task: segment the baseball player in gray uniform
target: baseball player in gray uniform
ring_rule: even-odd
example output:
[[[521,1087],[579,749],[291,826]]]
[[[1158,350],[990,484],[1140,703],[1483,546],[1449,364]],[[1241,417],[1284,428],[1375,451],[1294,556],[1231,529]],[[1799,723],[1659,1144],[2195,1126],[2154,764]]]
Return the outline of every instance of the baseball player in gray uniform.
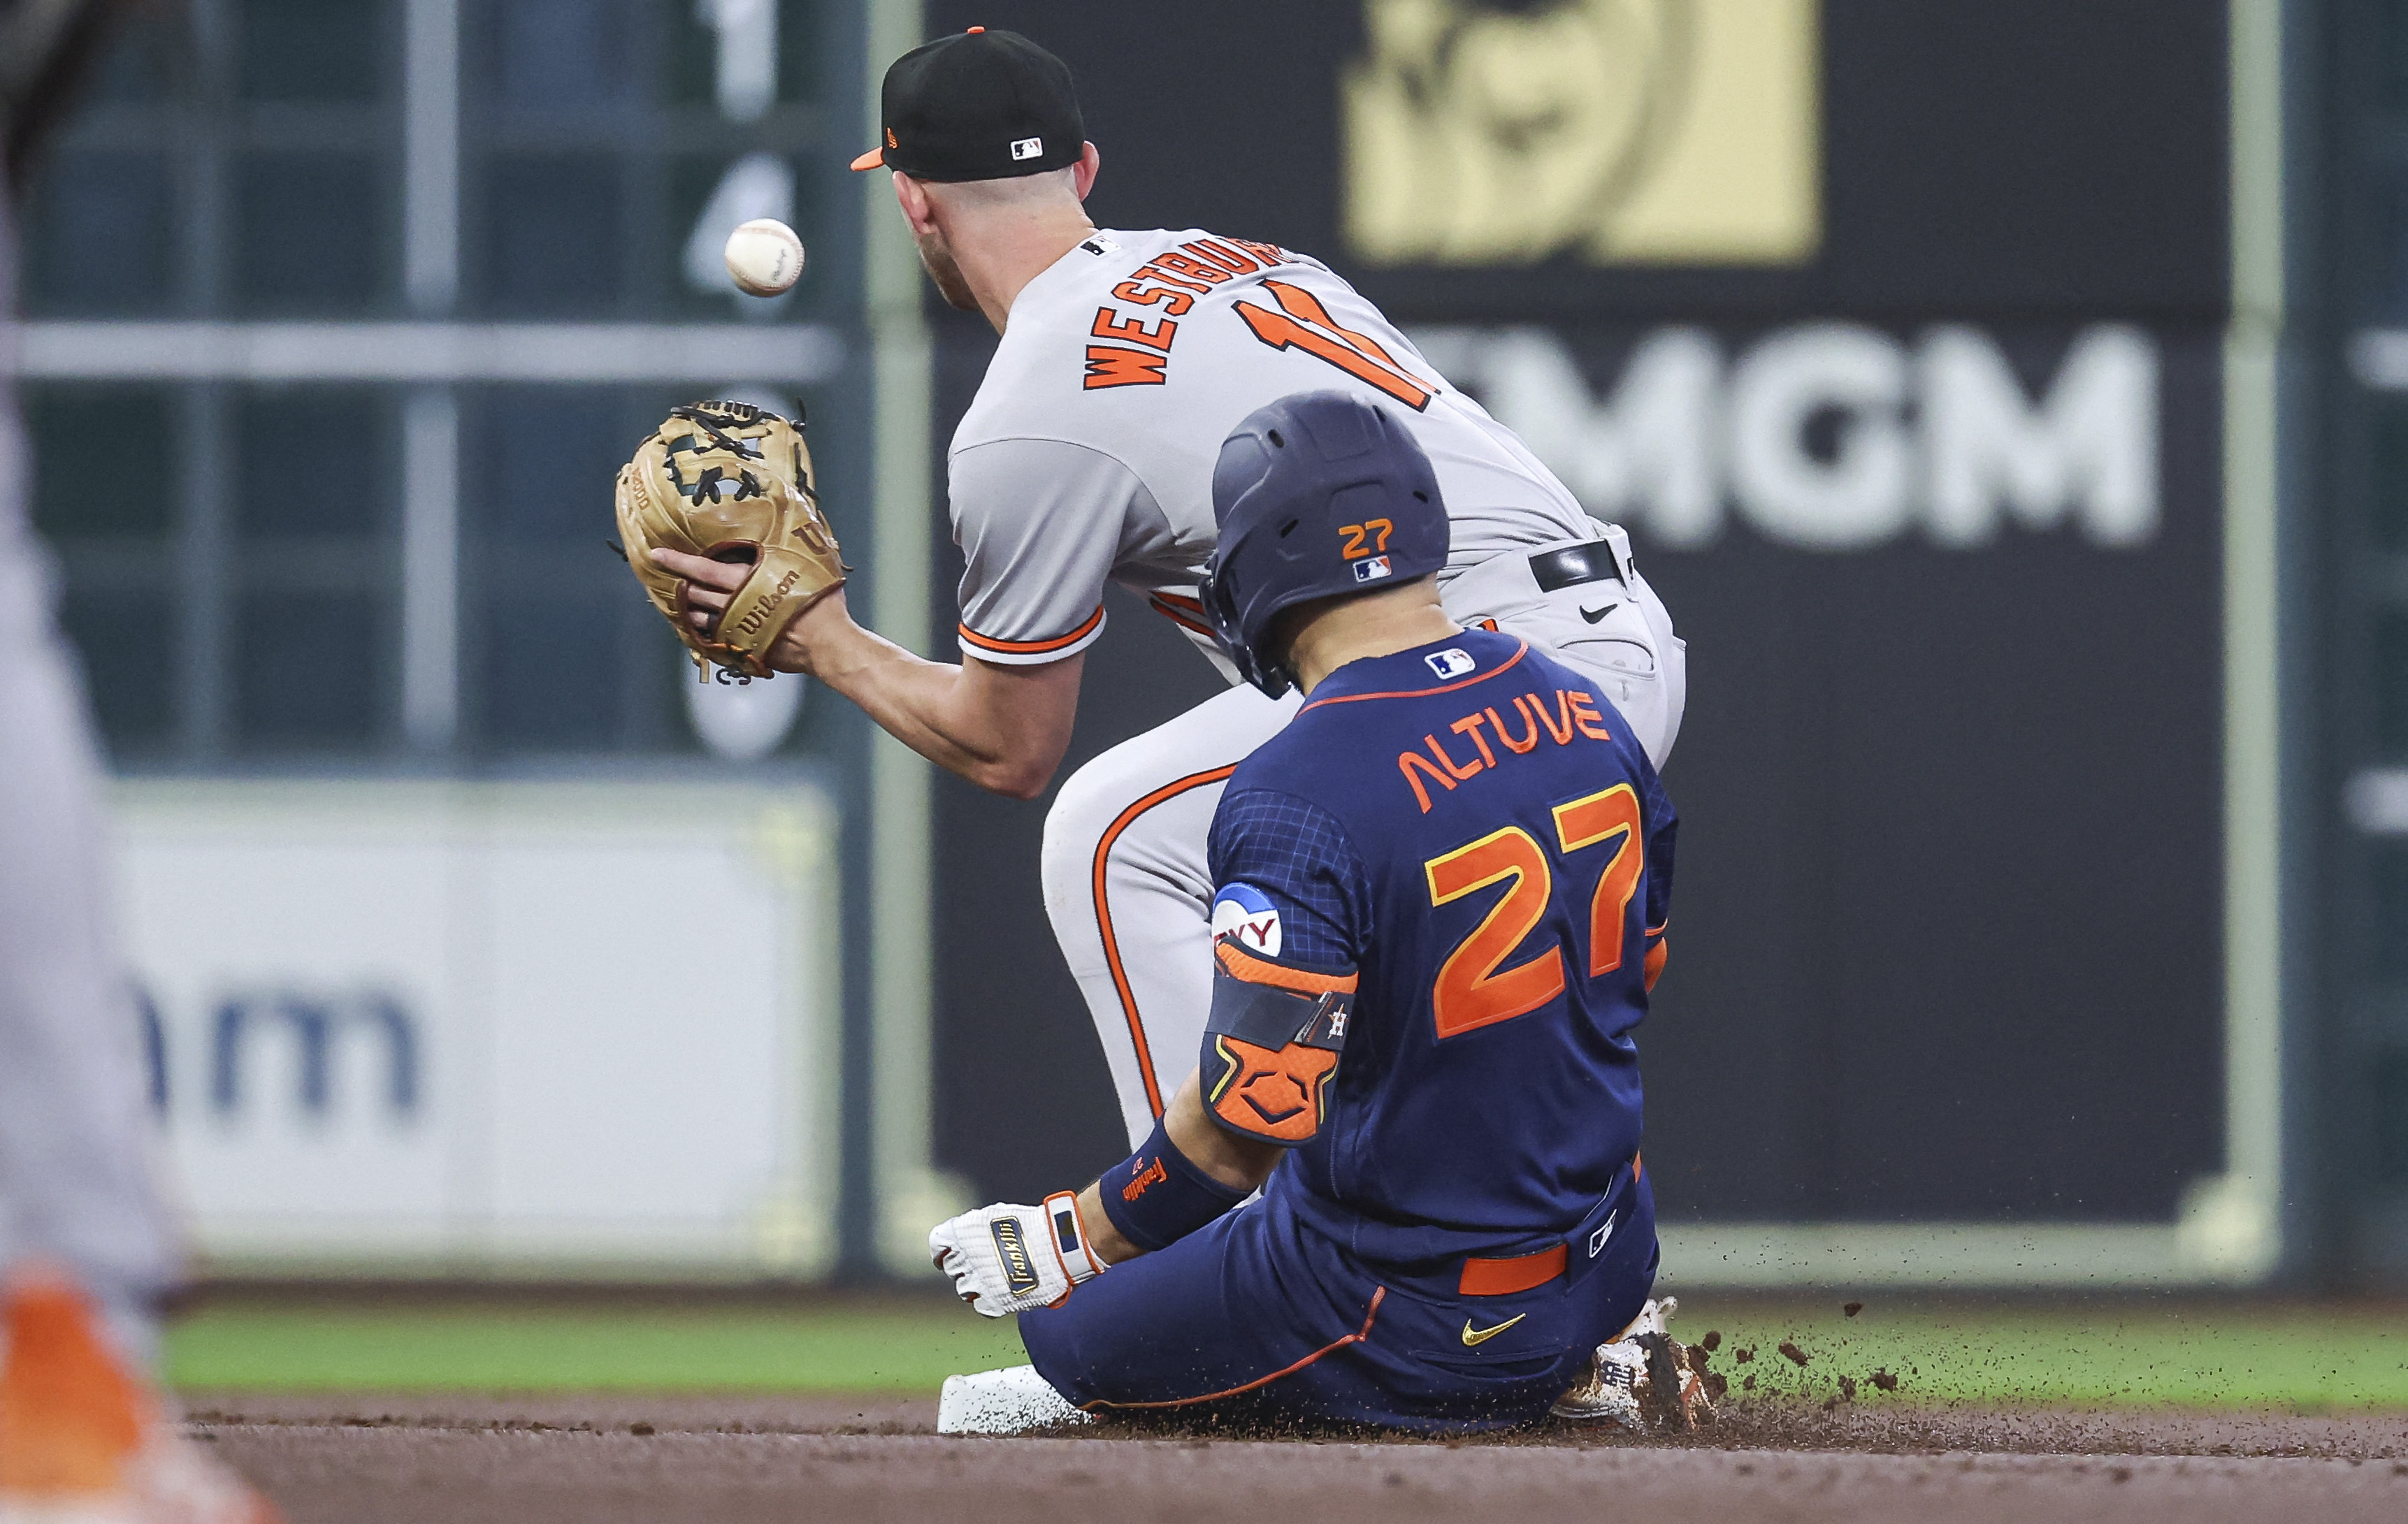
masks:
[[[13,205],[0,196],[0,1524],[72,1518],[139,1524],[274,1524],[274,1509],[178,1432],[146,1373],[156,1350],[157,1299],[180,1275],[179,1236],[154,1176],[136,1005],[110,933],[97,757],[75,662],[53,626],[54,577],[30,525],[28,446],[11,383],[15,366]],[[22,184],[26,154],[101,36],[115,5],[0,0],[0,95],[12,184]]]
[[[1526,636],[1601,684],[1660,766],[1679,728],[1684,691],[1684,649],[1617,528],[1598,524],[1512,434],[1444,379],[1373,306],[1320,263],[1291,250],[1198,230],[1097,230],[1081,207],[1098,169],[1064,64],[1017,34],[976,29],[924,45],[896,62],[883,80],[882,144],[853,166],[887,168],[931,277],[953,306],[983,312],[1003,337],[949,451],[951,515],[968,565],[959,590],[961,665],[924,662],[853,622],[839,592],[800,616],[772,654],[773,665],[813,673],[928,758],[989,789],[1031,798],[1047,787],[1069,741],[1084,650],[1102,634],[1108,580],[1143,595],[1236,684],[1203,620],[1195,591],[1216,537],[1210,482],[1220,445],[1237,421],[1279,396],[1334,385],[1354,391],[1401,418],[1435,465],[1452,523],[1443,600],[1455,620]],[[1097,1024],[1133,1144],[1149,1134],[1203,1033],[1211,990],[1206,833],[1226,779],[1297,706],[1241,684],[1102,755],[1068,779],[1047,818],[1041,877],[1054,931]],[[660,551],[662,563],[687,577],[691,618],[707,630],[747,569]],[[1388,520],[1368,508],[1347,551],[1362,582],[1388,576]],[[1477,769],[1477,734],[1437,738]]]

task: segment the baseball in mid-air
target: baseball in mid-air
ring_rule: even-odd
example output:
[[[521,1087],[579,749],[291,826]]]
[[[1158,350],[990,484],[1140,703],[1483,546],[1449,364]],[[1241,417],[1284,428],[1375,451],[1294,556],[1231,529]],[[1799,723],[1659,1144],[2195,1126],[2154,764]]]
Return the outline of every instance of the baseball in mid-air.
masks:
[[[758,219],[742,223],[729,236],[724,251],[724,263],[739,290],[754,296],[775,296],[789,291],[800,278],[807,261],[803,243],[792,228],[775,219]]]

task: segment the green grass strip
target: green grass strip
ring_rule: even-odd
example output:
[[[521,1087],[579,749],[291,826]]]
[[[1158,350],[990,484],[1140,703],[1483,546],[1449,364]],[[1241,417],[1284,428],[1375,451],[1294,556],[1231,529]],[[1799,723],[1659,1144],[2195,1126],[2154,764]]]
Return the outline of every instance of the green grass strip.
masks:
[[[2090,1304],[1986,1305],[1872,1302],[1850,1318],[1838,1297],[1808,1303],[1739,1300],[1702,1292],[1684,1302],[1671,1332],[1691,1342],[1716,1329],[1724,1335],[1711,1366],[1738,1384],[1754,1374],[1757,1389],[1825,1400],[1840,1392],[1839,1376],[1855,1379],[1859,1402],[2028,1403],[2117,1406],[2159,1405],[2205,1409],[2275,1408],[2305,1413],[2408,1408],[2408,1309],[2270,1303],[2113,1301]],[[1897,1390],[1884,1394],[1869,1379],[1878,1370],[1899,1377]],[[1802,1368],[1778,1351],[1787,1341],[1810,1360]],[[1756,1352],[1748,1364],[1736,1358],[1746,1347]]]
[[[1716,1329],[1723,1336],[1712,1368],[1758,1390],[1821,1401],[1838,1393],[1841,1375],[1857,1382],[1857,1402],[2039,1403],[2339,1412],[2408,1408],[2408,1308],[2131,1301],[2043,1304],[1874,1301],[1850,1318],[1838,1299],[1763,1300],[1702,1292],[1686,1299],[1672,1332],[1691,1342]],[[980,1318],[945,1303],[833,1301],[793,1307],[529,1304],[339,1306],[248,1303],[209,1308],[178,1325],[168,1339],[170,1381],[190,1389],[368,1391],[719,1390],[933,1393],[946,1374],[1025,1361],[1013,1324]],[[1897,1390],[1884,1394],[1870,1382],[1877,1370],[1899,1376]],[[1802,1369],[1777,1352],[1785,1340],[1809,1357]]]
[[[242,1305],[206,1309],[179,1324],[167,1338],[167,1378],[180,1388],[261,1390],[516,1391],[567,1390],[744,1390],[934,1393],[946,1374],[1026,1362],[1012,1320],[986,1320],[960,1307],[864,1307],[834,1304],[788,1310],[750,1307],[406,1306],[355,1309]]]

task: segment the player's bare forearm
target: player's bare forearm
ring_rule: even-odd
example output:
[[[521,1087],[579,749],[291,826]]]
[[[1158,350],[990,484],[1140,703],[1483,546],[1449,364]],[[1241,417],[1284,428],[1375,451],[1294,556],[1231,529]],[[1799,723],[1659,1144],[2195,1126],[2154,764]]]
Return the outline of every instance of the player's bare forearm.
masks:
[[[922,755],[983,789],[1019,798],[1033,798],[1049,784],[1068,745],[1084,659],[1081,655],[1037,666],[1006,666],[972,661],[955,664],[925,661],[853,621],[840,588],[801,614],[769,651],[770,663],[779,670],[808,673],[853,701],[884,729]],[[654,559],[687,579],[688,616],[705,630],[724,608],[747,568],[657,549]]]
[[[879,724],[919,753],[981,787],[1016,798],[1034,798],[1049,784],[1068,745],[1084,657],[1079,655],[1037,666],[1003,666],[970,661],[956,664],[925,661],[851,620],[839,592],[797,619],[792,639],[781,643],[780,653],[793,648],[804,670],[854,702]]]
[[[1198,1077],[1192,1073],[1175,1095],[1164,1117],[1166,1132],[1182,1155],[1213,1178],[1233,1189],[1250,1190],[1261,1187],[1286,1150],[1276,1146],[1237,1137],[1211,1121],[1203,1104]],[[1118,1231],[1104,1211],[1099,1183],[1092,1183],[1077,1196],[1081,1220],[1099,1259],[1115,1265],[1143,1253]]]

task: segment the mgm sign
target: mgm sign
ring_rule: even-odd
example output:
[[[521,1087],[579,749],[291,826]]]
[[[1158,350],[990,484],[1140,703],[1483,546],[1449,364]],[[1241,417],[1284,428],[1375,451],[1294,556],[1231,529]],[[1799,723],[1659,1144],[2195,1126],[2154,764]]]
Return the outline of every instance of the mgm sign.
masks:
[[[1593,263],[1641,263],[1780,265],[1811,260],[1821,243],[1817,0],[1365,0],[1366,50],[1343,74],[1345,230],[1354,255],[1372,265],[1498,265],[1569,257]]]

